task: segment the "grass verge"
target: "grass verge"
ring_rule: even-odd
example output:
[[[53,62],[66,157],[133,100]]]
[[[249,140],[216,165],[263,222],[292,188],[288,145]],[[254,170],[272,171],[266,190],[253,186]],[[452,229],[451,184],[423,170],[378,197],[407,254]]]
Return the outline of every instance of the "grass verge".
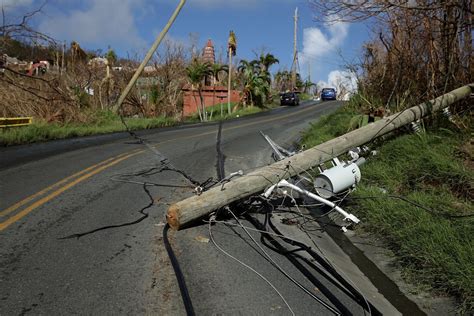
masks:
[[[36,121],[32,124],[24,127],[4,128],[0,129],[0,146],[7,146],[32,143],[58,139],[63,139],[75,137],[96,135],[117,132],[126,131],[122,123],[119,116],[107,111],[99,112],[89,115],[93,118],[87,123],[71,123],[67,124],[49,123],[40,121]],[[154,118],[127,118],[126,122],[131,130],[142,130],[177,125],[182,122],[169,118],[163,117],[156,117]],[[274,107],[273,105],[263,108],[253,107],[241,108],[229,115],[227,113],[227,104],[224,105],[224,115],[220,116],[220,105],[208,108],[208,111],[213,113],[212,118],[209,116],[209,121],[225,120],[248,115],[265,111]],[[184,120],[186,122],[199,122],[199,118],[197,114]]]
[[[50,123],[38,121],[28,126],[16,128],[6,128],[0,129],[0,145],[6,146],[31,143],[51,140],[94,135],[125,131],[125,129],[119,117],[109,112],[99,112],[92,122],[85,124],[72,123],[70,124],[64,124]],[[139,130],[176,125],[178,122],[172,119],[163,117],[157,117],[155,118],[127,118],[126,122],[131,130]]]
[[[221,104],[214,105],[216,106],[207,107],[208,117],[208,121],[214,121],[225,120],[240,117],[257,113],[271,109],[274,106],[270,105],[267,107],[263,108],[251,106],[244,108],[239,108],[235,111],[230,114],[228,112],[227,103],[224,103],[222,109],[224,114],[221,116]],[[187,121],[199,122],[199,116],[197,113],[187,119]],[[237,105],[235,103],[231,103],[231,108],[233,108]]]
[[[465,313],[473,312],[474,306],[474,207],[474,177],[473,158],[474,148],[470,141],[469,133],[453,129],[445,124],[449,128],[437,126],[421,134],[406,134],[384,142],[377,149],[380,154],[369,159],[362,169],[362,181],[351,197],[348,208],[363,221],[357,229],[367,231],[383,238],[396,255],[404,276],[412,284],[416,284],[421,290],[430,290],[434,293],[448,293],[458,298],[461,304],[458,312]],[[308,146],[315,145],[345,133],[350,122],[351,115],[355,114],[353,110],[343,108],[312,125],[302,140]]]

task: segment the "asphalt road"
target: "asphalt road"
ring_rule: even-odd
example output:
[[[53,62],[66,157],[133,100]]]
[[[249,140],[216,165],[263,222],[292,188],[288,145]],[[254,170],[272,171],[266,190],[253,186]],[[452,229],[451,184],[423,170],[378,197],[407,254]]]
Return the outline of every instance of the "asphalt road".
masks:
[[[120,134],[0,149],[0,172],[0,315],[26,315],[92,314],[97,315],[138,314],[176,315],[185,313],[175,277],[163,245],[162,232],[168,205],[193,194],[188,181],[178,174],[170,171],[157,172],[164,155],[176,167],[200,182],[218,174],[216,141],[219,124],[212,123],[154,130],[140,134],[158,150],[161,156],[124,134]],[[329,311],[282,274],[242,230],[219,224],[212,226],[213,236],[220,247],[259,272],[278,290],[281,296],[262,278],[226,255],[209,240],[208,224],[202,223],[186,230],[169,233],[171,243],[181,265],[197,315],[232,315],[291,314],[281,295],[297,315],[332,315]],[[270,112],[225,122],[222,127],[221,147],[226,174],[240,170],[246,171],[271,163],[271,150],[258,132],[262,131],[287,148],[299,139],[300,133],[311,122],[341,106],[339,101],[321,103],[311,102],[295,107],[282,107]],[[323,300],[331,304],[287,259],[267,249],[271,256],[280,267]],[[363,314],[362,309],[347,296],[338,292],[334,285],[324,283],[353,314]],[[161,186],[148,187],[149,195],[140,182],[155,183]],[[88,233],[78,238],[75,234]],[[257,241],[258,234],[252,233]]]

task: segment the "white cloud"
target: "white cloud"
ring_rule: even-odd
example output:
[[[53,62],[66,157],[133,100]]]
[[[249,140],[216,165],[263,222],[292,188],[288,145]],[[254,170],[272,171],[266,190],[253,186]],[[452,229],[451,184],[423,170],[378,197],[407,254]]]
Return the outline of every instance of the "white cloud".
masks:
[[[355,93],[357,90],[357,78],[355,74],[348,71],[334,70],[329,73],[327,82],[325,81],[318,81],[317,85],[319,92],[323,88],[327,87],[331,87],[336,89],[339,97],[343,99],[349,95]]]
[[[319,28],[312,27],[303,29],[303,48],[298,59],[304,64],[306,59],[316,59],[332,52],[342,44],[347,36],[349,26],[347,23],[337,22],[336,23],[326,24],[325,26],[326,32]]]
[[[33,2],[33,0],[0,0],[0,7],[7,8],[19,7],[24,6],[28,6],[32,4]]]
[[[104,49],[109,45],[116,49],[122,49],[128,51],[141,51],[146,45],[145,41],[140,37],[135,20],[135,14],[140,7],[145,4],[143,0],[85,0],[84,9],[76,9],[65,12],[58,12],[51,17],[41,21],[39,25],[39,30],[57,39],[72,40],[79,42],[80,45],[86,45]]]

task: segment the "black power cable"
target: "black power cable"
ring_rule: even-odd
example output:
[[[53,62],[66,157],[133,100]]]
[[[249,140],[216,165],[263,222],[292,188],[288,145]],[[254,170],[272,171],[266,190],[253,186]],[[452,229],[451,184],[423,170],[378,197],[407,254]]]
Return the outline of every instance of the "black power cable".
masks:
[[[187,315],[190,316],[196,315],[195,314],[194,310],[187,286],[186,285],[185,279],[181,269],[178,261],[172,249],[171,245],[169,241],[168,236],[169,224],[165,224],[163,231],[163,241],[175,273],[183,301],[186,311]]]
[[[278,253],[282,254],[301,272],[310,280],[337,309],[337,310],[330,306],[326,304],[323,305],[335,315],[353,315],[322,283],[318,280],[294,257],[289,253],[288,253],[286,248],[285,248],[272,237],[270,235],[262,233],[264,238],[268,240],[275,248]],[[246,215],[246,219],[255,226],[258,230],[265,230],[262,223],[261,223],[250,215]],[[268,246],[265,242],[264,245]]]
[[[357,290],[343,277],[335,270],[333,266],[329,264],[326,260],[308,246],[303,243],[292,240],[287,239],[282,237],[282,240],[289,244],[300,247],[305,249],[308,254],[313,258],[327,271],[340,283],[349,290],[353,297],[355,301],[359,303],[363,308],[369,310],[372,315],[382,315],[371,303],[367,301],[363,295]],[[281,233],[271,221],[272,220],[268,219],[268,223],[274,232],[279,235],[283,235]]]

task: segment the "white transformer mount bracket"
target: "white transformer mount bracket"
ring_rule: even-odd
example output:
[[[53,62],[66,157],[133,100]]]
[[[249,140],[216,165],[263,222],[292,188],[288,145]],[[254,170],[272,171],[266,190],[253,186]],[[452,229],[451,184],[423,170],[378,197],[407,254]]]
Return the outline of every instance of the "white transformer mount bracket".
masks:
[[[273,185],[264,192],[263,196],[267,198],[271,195],[276,188],[289,188],[307,196],[315,200],[325,204],[331,207],[343,216],[345,221],[351,221],[357,224],[361,221],[354,215],[350,214],[345,211],[340,207],[334,203],[315,194],[299,187],[293,184],[292,184],[285,180],[281,180],[278,184]]]

